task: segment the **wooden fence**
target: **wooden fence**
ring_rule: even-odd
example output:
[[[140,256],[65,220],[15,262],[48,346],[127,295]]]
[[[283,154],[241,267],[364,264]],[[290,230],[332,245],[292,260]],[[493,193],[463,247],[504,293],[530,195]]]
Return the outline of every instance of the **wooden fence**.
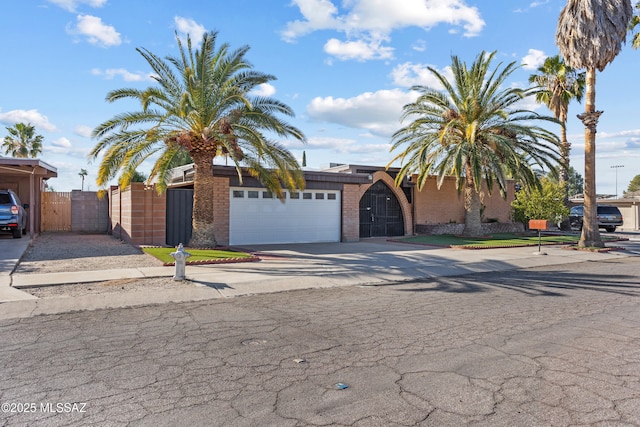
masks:
[[[71,192],[42,192],[41,226],[42,231],[72,231],[71,215],[72,207]]]

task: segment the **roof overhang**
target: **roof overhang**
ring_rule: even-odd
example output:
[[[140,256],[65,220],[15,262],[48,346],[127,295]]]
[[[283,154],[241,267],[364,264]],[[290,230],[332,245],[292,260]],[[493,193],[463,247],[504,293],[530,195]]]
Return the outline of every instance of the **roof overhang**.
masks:
[[[0,175],[36,175],[45,179],[53,178],[57,177],[57,168],[54,167],[38,159],[26,159],[22,158],[2,157],[0,160]]]
[[[364,174],[342,173],[337,172],[315,171],[303,170],[304,176],[308,186],[311,182],[316,183],[330,183],[335,185],[346,184],[365,184],[370,182],[370,177]],[[171,175],[169,187],[178,187],[192,185],[194,177],[194,164],[187,165],[175,168],[171,171]],[[213,176],[226,176],[232,178],[238,178],[238,170],[233,166],[229,166],[213,165]],[[243,181],[245,185],[252,186],[258,185],[258,182],[251,176],[247,170],[242,170]]]

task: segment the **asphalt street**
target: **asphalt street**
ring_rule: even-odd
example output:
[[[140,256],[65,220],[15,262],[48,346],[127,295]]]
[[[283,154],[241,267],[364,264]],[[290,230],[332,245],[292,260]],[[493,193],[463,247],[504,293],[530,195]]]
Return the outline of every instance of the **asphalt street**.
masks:
[[[636,256],[613,260],[440,278],[434,280],[286,292],[198,302],[78,312],[0,321],[0,425],[217,426],[297,426],[320,425],[369,426],[499,426],[640,425],[640,270]]]

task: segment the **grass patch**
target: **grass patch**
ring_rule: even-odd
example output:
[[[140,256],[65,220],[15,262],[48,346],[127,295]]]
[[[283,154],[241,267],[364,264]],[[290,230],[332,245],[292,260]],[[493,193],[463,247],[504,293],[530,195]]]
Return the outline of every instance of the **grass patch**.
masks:
[[[476,248],[496,248],[501,247],[532,246],[538,244],[538,236],[529,236],[506,233],[504,234],[496,234],[483,237],[475,238],[451,235],[424,235],[398,239],[403,242],[439,246]],[[541,238],[541,244],[573,244],[578,242],[580,236],[576,235],[543,235]]]
[[[203,249],[185,248],[185,251],[192,255],[186,260],[187,264],[192,263],[197,263],[211,261],[222,261],[240,258],[245,258],[250,259],[255,257],[247,253],[228,250],[210,249]],[[146,253],[153,256],[166,264],[172,264],[175,262],[174,258],[170,256],[170,253],[175,252],[175,248],[155,247],[143,247],[142,250]]]

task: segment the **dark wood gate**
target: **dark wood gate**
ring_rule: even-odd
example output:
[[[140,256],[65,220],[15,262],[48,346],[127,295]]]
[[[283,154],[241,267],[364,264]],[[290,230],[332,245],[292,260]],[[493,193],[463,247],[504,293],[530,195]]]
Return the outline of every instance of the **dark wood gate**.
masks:
[[[167,190],[166,205],[166,245],[176,246],[182,243],[186,246],[190,241],[192,233],[193,194],[193,189],[187,189],[176,188]]]
[[[360,238],[373,237],[398,236],[404,235],[404,223],[401,208],[396,196],[388,186],[382,181],[378,181],[367,190],[360,201]]]

